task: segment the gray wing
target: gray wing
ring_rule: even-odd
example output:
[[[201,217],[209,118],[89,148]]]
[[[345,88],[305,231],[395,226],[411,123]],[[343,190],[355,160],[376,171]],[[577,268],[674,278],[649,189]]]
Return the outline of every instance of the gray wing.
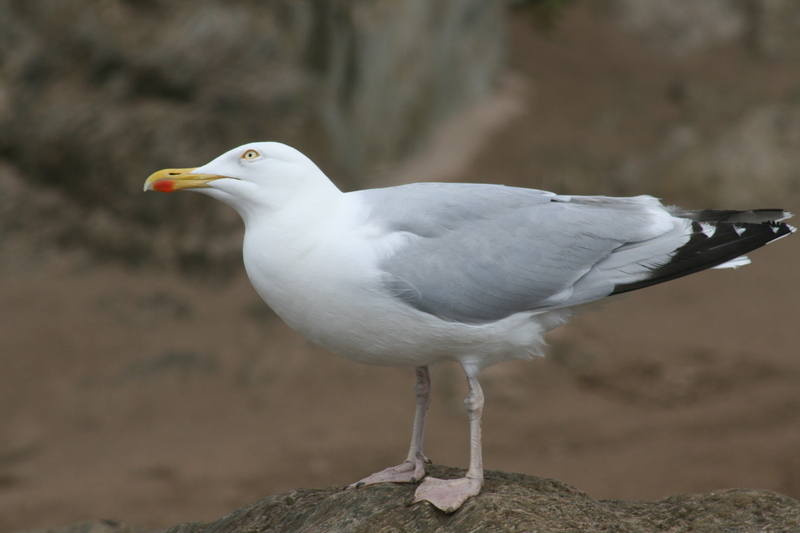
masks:
[[[647,240],[673,229],[671,224],[654,231],[652,210],[659,203],[653,198],[614,199],[602,197],[566,197],[543,191],[493,185],[420,183],[399,187],[358,191],[371,210],[371,220],[388,232],[406,232],[409,242],[379,264],[385,273],[385,286],[391,293],[417,309],[450,320],[471,323],[494,321],[518,312],[572,305],[611,294],[614,289],[616,275],[606,275],[603,280],[586,282],[590,272],[622,246]],[[665,218],[673,218],[662,210]]]
[[[378,264],[385,274],[385,288],[393,295],[417,309],[448,320],[470,323],[483,323],[498,320],[519,312],[545,310],[582,304],[618,292],[638,288],[726,262],[791,230],[763,223],[701,222],[682,216],[674,216],[654,198],[647,196],[616,198],[597,196],[562,196],[538,190],[479,184],[419,183],[405,186],[356,192],[370,209],[370,220],[388,233],[402,232],[407,236],[406,243]]]

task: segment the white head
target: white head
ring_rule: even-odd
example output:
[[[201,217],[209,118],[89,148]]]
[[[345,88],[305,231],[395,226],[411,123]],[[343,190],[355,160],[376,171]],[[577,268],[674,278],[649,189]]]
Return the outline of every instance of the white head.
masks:
[[[244,217],[256,210],[278,210],[299,200],[307,202],[340,193],[321,170],[306,156],[292,147],[276,142],[254,142],[237,147],[219,156],[203,166],[192,168],[163,169],[150,175],[145,182],[144,189],[162,192],[171,192],[183,189],[195,190],[220,200],[232,206]]]

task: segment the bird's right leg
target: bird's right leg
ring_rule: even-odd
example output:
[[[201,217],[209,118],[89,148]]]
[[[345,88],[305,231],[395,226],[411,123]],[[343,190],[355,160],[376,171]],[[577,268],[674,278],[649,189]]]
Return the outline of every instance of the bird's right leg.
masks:
[[[415,392],[416,398],[416,408],[412,430],[412,436],[408,455],[405,461],[399,465],[387,468],[350,485],[348,488],[355,488],[376,483],[393,482],[404,483],[420,481],[425,475],[425,463],[430,462],[422,451],[425,419],[430,401],[430,394],[431,386],[428,366],[420,366],[415,368],[416,376]]]

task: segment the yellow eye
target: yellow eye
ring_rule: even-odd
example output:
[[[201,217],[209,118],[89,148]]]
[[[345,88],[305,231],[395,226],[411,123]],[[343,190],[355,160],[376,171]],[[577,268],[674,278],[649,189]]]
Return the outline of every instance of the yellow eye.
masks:
[[[251,149],[249,149],[243,153],[240,157],[241,159],[246,160],[254,160],[262,156],[261,155],[257,150]]]

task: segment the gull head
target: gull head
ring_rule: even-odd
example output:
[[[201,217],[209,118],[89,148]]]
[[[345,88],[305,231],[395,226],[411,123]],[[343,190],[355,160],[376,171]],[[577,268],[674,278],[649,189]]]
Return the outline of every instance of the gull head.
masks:
[[[298,150],[279,142],[254,142],[237,147],[219,156],[208,163],[199,167],[162,169],[150,175],[144,183],[144,191],[172,192],[184,189],[197,191],[225,202],[244,214],[251,207],[278,209],[293,202],[297,198],[312,198],[319,194],[327,194],[338,191],[316,164]]]

